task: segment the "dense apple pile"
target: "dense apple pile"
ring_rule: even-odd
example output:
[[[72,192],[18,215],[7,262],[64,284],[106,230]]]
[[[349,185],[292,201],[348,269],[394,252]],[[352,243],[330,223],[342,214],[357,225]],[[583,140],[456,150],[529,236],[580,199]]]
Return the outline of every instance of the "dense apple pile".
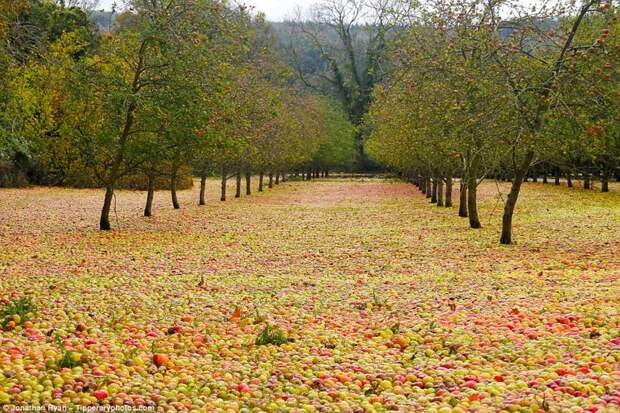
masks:
[[[194,192],[183,193],[185,204],[181,211],[162,210],[164,199],[151,222],[137,217],[143,197],[131,191],[119,194],[120,231],[104,234],[83,226],[96,221],[100,192],[40,189],[0,192],[0,216],[14,218],[0,231],[0,309],[30,297],[34,308],[26,306],[27,320],[17,313],[4,315],[0,343],[0,404],[105,405],[158,406],[161,411],[311,411],[538,412],[615,412],[620,410],[620,196],[617,185],[609,195],[527,183],[517,220],[518,245],[507,247],[496,245],[498,213],[495,182],[481,188],[483,230],[467,230],[454,211],[432,207],[413,188],[400,182],[342,182],[288,183],[274,192],[225,204],[213,202],[201,209],[192,205]]]

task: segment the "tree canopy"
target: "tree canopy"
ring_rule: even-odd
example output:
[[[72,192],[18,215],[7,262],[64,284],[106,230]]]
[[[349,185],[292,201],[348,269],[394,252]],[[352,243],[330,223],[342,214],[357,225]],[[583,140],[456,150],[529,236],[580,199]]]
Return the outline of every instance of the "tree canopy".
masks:
[[[348,168],[354,160],[353,129],[338,105],[292,86],[292,70],[278,56],[274,33],[261,15],[253,15],[246,7],[213,0],[151,1],[134,0],[116,16],[111,31],[96,30],[83,9],[61,3],[34,0],[6,8],[0,28],[3,38],[2,69],[9,80],[2,92],[2,138],[0,149],[6,168],[35,183],[92,185],[107,188],[100,223],[102,229],[110,229],[109,214],[114,192],[128,177],[138,174],[146,177],[148,191],[146,214],[150,215],[154,181],[161,177],[169,178],[173,204],[177,208],[176,188],[180,172],[188,169],[202,178],[214,173],[221,174],[225,182],[231,173],[260,174],[281,175],[293,170]]]

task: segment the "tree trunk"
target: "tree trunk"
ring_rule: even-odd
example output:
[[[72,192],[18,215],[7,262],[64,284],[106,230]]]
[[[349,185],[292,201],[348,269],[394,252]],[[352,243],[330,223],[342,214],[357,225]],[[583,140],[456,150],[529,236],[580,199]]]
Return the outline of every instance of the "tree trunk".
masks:
[[[258,190],[259,192],[263,192],[264,178],[264,172],[260,172],[259,177],[259,186]]]
[[[453,205],[452,197],[453,181],[452,176],[448,176],[446,181],[445,200],[445,207],[452,207]]]
[[[603,173],[601,177],[601,191],[604,192],[609,192],[609,174],[606,172],[608,171],[603,171]]]
[[[431,197],[431,203],[437,203],[437,194],[438,190],[437,185],[437,178],[433,178],[432,181],[431,186],[432,184]]]
[[[227,180],[227,172],[226,168],[222,168],[222,172],[221,189],[221,201],[226,201]]]
[[[424,194],[426,194],[426,179],[422,177],[421,179],[420,177],[419,185],[420,191]]]
[[[431,198],[432,196],[432,183],[430,178],[426,178],[426,185],[425,183],[426,191],[426,198]]]
[[[548,177],[546,173],[543,176],[543,184],[547,184],[548,182]]]
[[[152,215],[152,206],[154,197],[155,181],[155,177],[151,175],[148,176],[147,193],[147,198],[145,207],[144,212],[144,216],[147,217],[151,217]]]
[[[285,172],[283,173],[282,174],[281,180],[283,183],[287,182],[288,178],[287,173]]]
[[[588,190],[592,188],[590,174],[588,173],[589,174],[584,174],[583,183],[583,189]]]
[[[328,178],[329,176],[329,170],[326,170],[325,173],[325,177]]]
[[[246,186],[246,195],[251,195],[251,174],[250,172],[246,172],[245,174]]]
[[[444,205],[443,199],[444,191],[444,183],[442,178],[437,178],[437,206],[439,207],[443,207]]]
[[[568,173],[567,174],[567,185],[569,188],[573,188],[572,176],[570,172]]]
[[[205,197],[206,193],[206,177],[204,174],[202,177],[201,175],[200,190],[199,205],[203,207],[206,203]]]
[[[468,211],[469,223],[471,228],[476,229],[481,228],[481,224],[479,218],[477,208],[477,186],[476,177],[472,175],[468,178],[467,189],[467,207]]]
[[[119,142],[119,149],[116,154],[116,159],[111,168],[111,179],[106,187],[104,202],[100,218],[100,230],[111,230],[109,218],[112,200],[114,195],[114,187],[119,177],[118,173],[123,161],[127,144],[135,119],[135,112],[138,106],[138,99],[134,99],[129,102],[125,115],[125,120],[124,125]],[[141,82],[141,76],[144,71],[143,68],[145,60],[145,56],[148,48],[146,47],[147,43],[143,42],[139,50],[137,58],[137,63],[133,72],[132,91],[134,95],[138,93]]]
[[[177,169],[175,168],[174,167],[171,176],[170,186],[171,192],[171,197],[174,210],[175,209],[179,209],[180,207],[177,195]]]
[[[460,183],[459,206],[459,216],[462,217],[468,217],[467,202],[467,186],[464,178],[462,178]]]
[[[528,151],[519,169],[515,171],[515,176],[505,204],[502,222],[502,232],[500,240],[500,243],[506,245],[512,244],[512,221],[522,183],[531,163],[534,158],[534,151]]]
[[[275,177],[275,184],[278,185],[280,184],[280,173],[278,172],[276,172]]]
[[[311,172],[309,169],[306,174],[306,180],[309,181],[312,179]]]
[[[560,171],[558,170],[556,170],[555,175],[555,179],[554,184],[557,186],[561,185],[560,184]]]
[[[112,201],[114,193],[114,189],[113,186],[107,186],[104,199],[104,204],[101,212],[100,221],[100,230],[110,230],[111,228],[109,217],[111,208]]]
[[[236,191],[235,198],[240,198],[241,196],[241,189],[242,175],[241,171],[238,171],[236,175]]]
[[[273,174],[271,171],[269,174],[269,179],[268,186],[269,188],[273,188]]]

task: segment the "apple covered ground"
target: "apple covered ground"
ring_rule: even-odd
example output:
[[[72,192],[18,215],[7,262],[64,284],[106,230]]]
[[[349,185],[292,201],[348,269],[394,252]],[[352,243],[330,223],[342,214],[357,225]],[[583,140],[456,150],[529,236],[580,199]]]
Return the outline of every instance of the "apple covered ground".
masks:
[[[197,207],[197,189],[181,192],[182,210],[171,210],[168,193],[157,193],[153,218],[140,217],[145,195],[139,192],[119,191],[112,220],[115,232],[96,231],[102,191],[40,188],[0,191],[0,298],[4,310],[17,303],[35,305],[21,320],[6,314],[3,323],[13,322],[0,333],[0,404],[33,406],[37,404],[157,406],[156,411],[370,412],[375,411],[468,412],[618,412],[620,408],[620,187],[614,183],[611,194],[531,183],[525,184],[515,220],[516,245],[502,247],[498,242],[502,203],[497,190],[507,193],[507,185],[483,182],[479,195],[483,230],[471,230],[453,209],[433,207],[411,184],[370,179],[288,182],[266,193],[223,203],[217,200],[219,182],[209,180],[210,199],[205,207]]]

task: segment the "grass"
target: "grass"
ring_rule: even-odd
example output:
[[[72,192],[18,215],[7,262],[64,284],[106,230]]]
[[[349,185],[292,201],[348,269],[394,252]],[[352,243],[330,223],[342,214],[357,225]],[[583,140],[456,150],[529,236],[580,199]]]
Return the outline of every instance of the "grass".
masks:
[[[256,338],[255,344],[259,346],[272,344],[278,346],[285,344],[289,342],[289,340],[286,335],[281,329],[270,326],[268,323]]]
[[[9,322],[13,321],[17,325],[22,325],[27,322],[30,321],[36,311],[36,307],[33,303],[31,297],[22,297],[7,303],[0,311],[0,318],[3,318],[2,325],[5,329]]]

